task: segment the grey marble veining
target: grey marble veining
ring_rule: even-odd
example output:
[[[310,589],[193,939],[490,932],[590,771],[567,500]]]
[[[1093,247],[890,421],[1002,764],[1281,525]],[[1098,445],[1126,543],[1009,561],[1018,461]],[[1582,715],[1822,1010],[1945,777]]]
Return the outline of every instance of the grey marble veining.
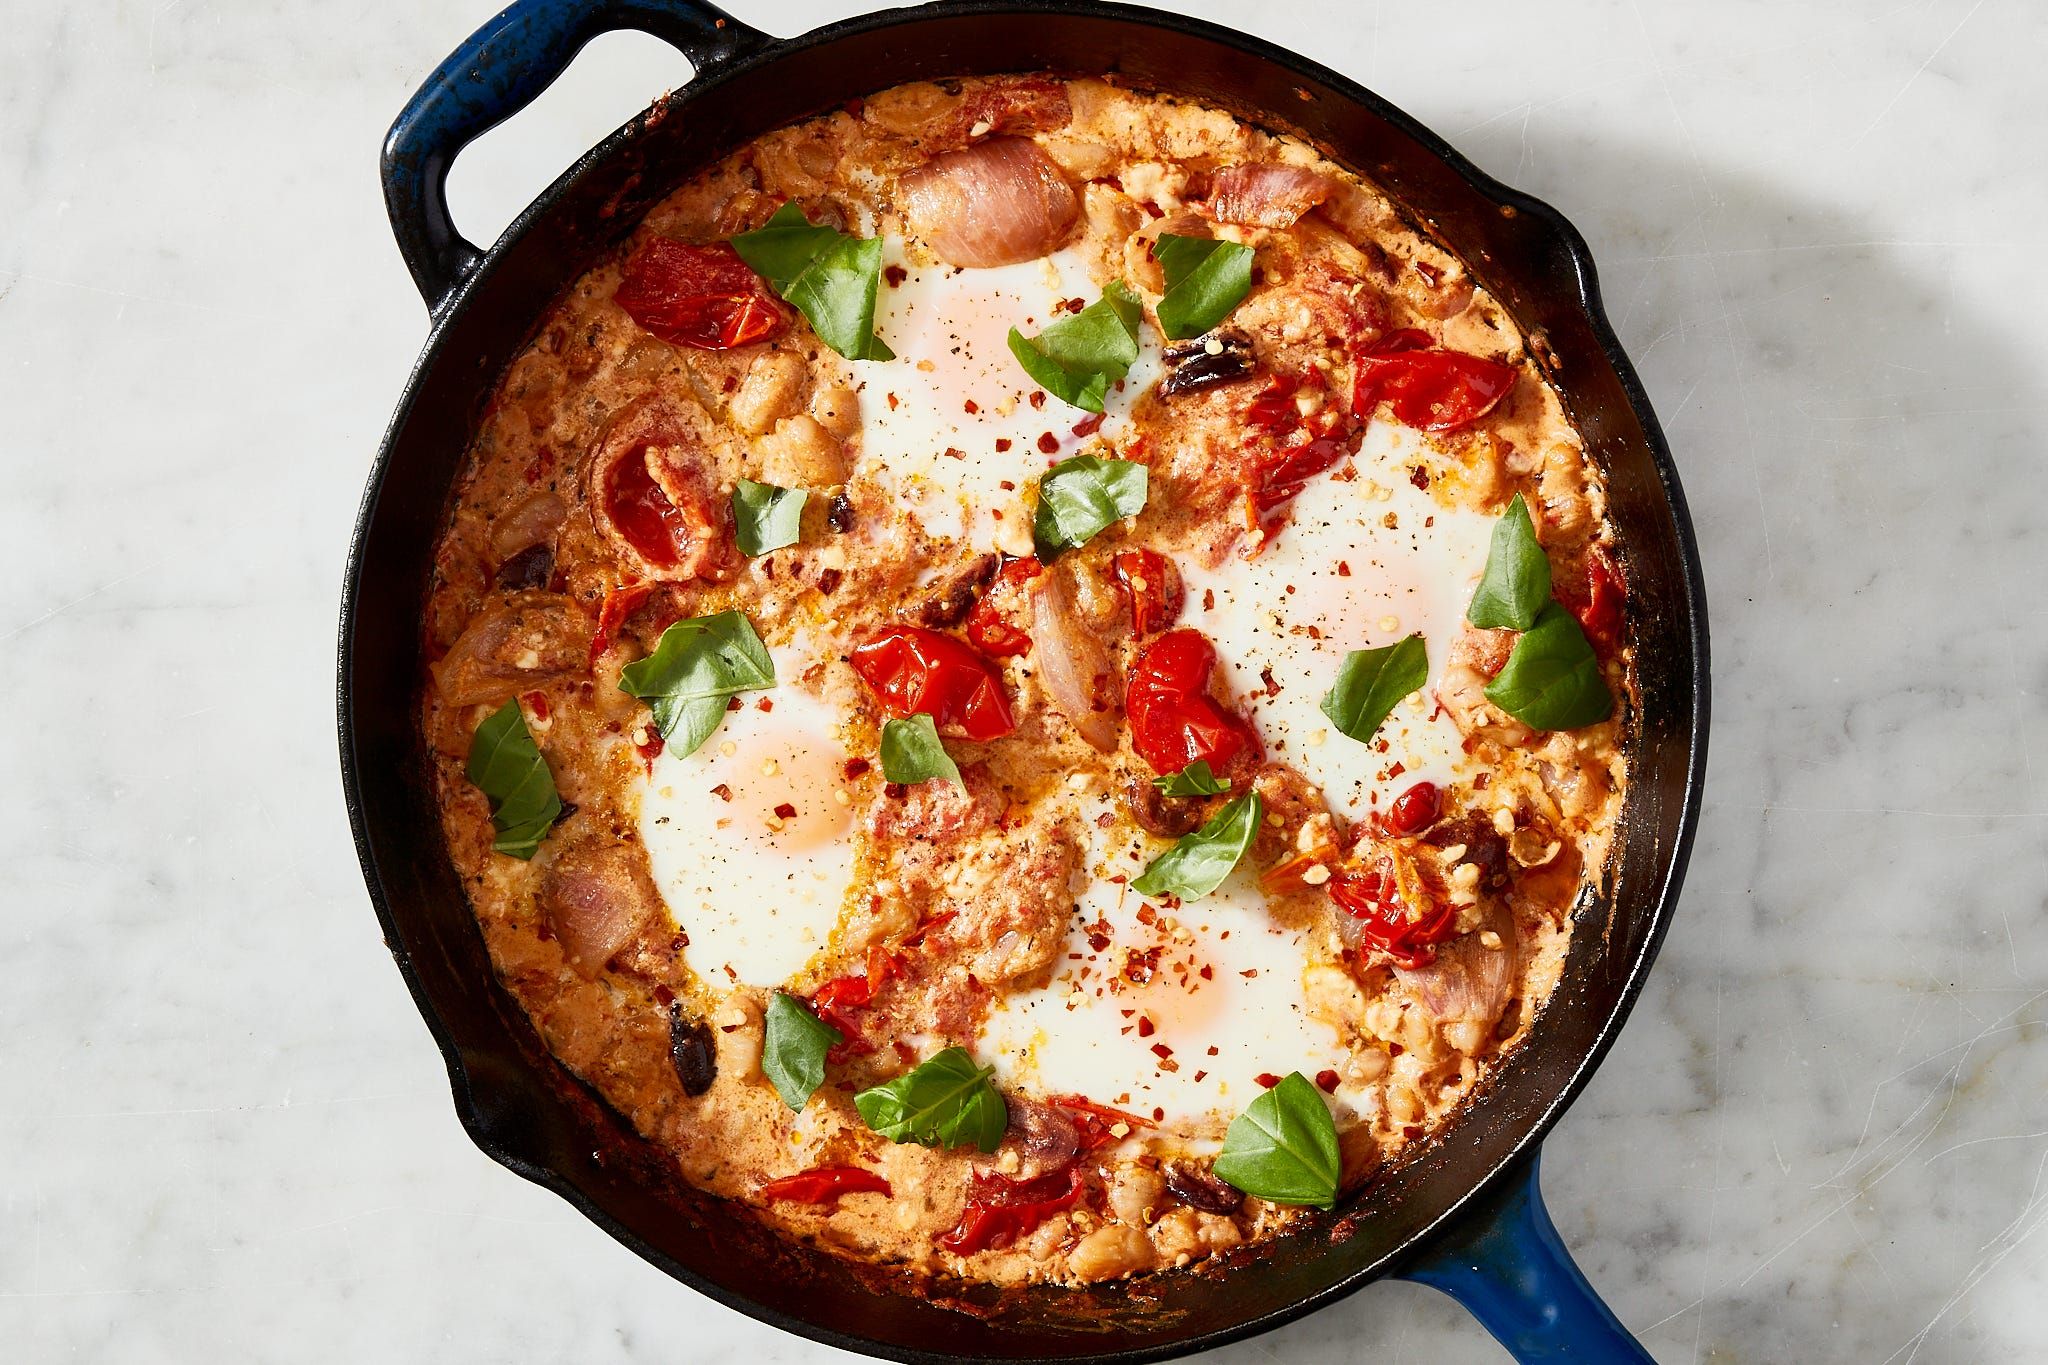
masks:
[[[1558,204],[1592,240],[1613,314],[1677,448],[1708,566],[1716,661],[1716,725],[1707,804],[1681,914],[1629,1029],[1547,1148],[1547,1193],[1563,1234],[1623,1317],[1666,1362],[2048,1360],[2048,516],[2048,389],[2038,357],[2045,311],[2048,11],[2013,0],[1881,4],[1629,3],[1323,6],[1207,0],[1187,7],[1326,59],[1404,106],[1499,176]],[[0,28],[0,1087],[0,1355],[10,1360],[818,1361],[836,1354],[775,1333],[678,1287],[470,1147],[452,1116],[438,1059],[380,942],[352,860],[335,769],[329,681],[341,558],[363,475],[425,325],[383,223],[373,155],[391,114],[495,0],[360,10],[268,2],[69,5],[22,0]],[[684,70],[651,39],[604,39],[532,114],[496,134],[457,169],[457,211],[486,237],[578,151]],[[1503,1354],[1450,1303],[1417,1286],[1381,1286],[1216,1360],[1486,1362]],[[859,6],[782,2],[735,8],[785,34]]]

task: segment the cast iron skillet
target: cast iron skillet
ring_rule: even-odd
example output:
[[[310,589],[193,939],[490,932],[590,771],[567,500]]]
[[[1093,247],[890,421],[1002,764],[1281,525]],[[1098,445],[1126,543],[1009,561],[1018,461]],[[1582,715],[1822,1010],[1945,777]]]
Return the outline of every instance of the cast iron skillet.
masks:
[[[394,955],[448,1063],[457,1111],[478,1146],[511,1169],[556,1191],[635,1252],[691,1286],[762,1320],[837,1346],[905,1361],[972,1359],[1161,1360],[1270,1329],[1389,1273],[1428,1282],[1460,1298],[1522,1359],[1647,1360],[1573,1267],[1536,1193],[1536,1146],[1607,1050],[1647,972],[1677,895],[1699,801],[1707,723],[1707,638],[1698,559],[1676,474],[1647,399],[1602,314],[1583,239],[1555,211],[1484,176],[1412,119],[1335,73],[1253,38],[1178,16],[1120,5],[959,1],[865,16],[780,42],[697,0],[517,0],[431,75],[393,127],[382,158],[386,201],[402,253],[432,313],[432,331],[372,472],[351,551],[340,630],[339,720],[347,801],[371,897]],[[1562,983],[1528,1039],[1454,1128],[1309,1233],[1285,1239],[1220,1276],[1168,1275],[1133,1286],[1005,1293],[968,1288],[946,1306],[876,1288],[869,1273],[773,1238],[741,1213],[679,1185],[654,1151],[551,1059],[496,980],[442,843],[416,722],[421,606],[452,483],[487,393],[557,291],[629,232],[641,215],[695,169],[761,132],[908,79],[1029,70],[1119,74],[1135,86],[1169,88],[1299,134],[1384,186],[1466,262],[1532,337],[1606,476],[1628,579],[1642,693],[1631,740],[1632,776],[1610,894],[1581,909]],[[694,64],[694,80],[585,155],[483,253],[455,232],[442,192],[448,164],[466,144],[537,97],[593,35],[630,26],[673,42]]]

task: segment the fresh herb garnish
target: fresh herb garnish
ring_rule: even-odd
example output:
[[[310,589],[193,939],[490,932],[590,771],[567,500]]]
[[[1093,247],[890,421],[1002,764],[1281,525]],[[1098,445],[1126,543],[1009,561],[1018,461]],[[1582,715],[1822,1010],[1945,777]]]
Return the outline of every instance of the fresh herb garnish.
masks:
[[[494,851],[529,861],[563,809],[550,771],[532,738],[517,699],[513,697],[480,724],[473,736],[466,767],[467,778],[487,796],[495,832]]]
[[[1142,896],[1172,895],[1186,902],[1211,893],[1221,884],[1251,846],[1263,820],[1263,802],[1257,791],[1248,791],[1224,804],[1201,829],[1178,839],[1173,846],[1157,858],[1129,885]]]
[[[889,719],[884,723],[880,741],[880,758],[884,776],[888,782],[912,785],[936,778],[962,785],[959,769],[940,741],[933,718],[927,713],[919,712],[906,719]]]
[[[1472,625],[1484,629],[1509,628],[1525,632],[1533,626],[1540,611],[1551,600],[1552,580],[1550,563],[1537,538],[1526,503],[1518,492],[1494,527],[1484,573],[1465,614]]]
[[[732,501],[735,529],[735,542],[742,553],[751,558],[797,543],[800,537],[801,516],[808,496],[804,490],[783,488],[775,485],[740,479],[736,483]]]
[[[1048,392],[1072,405],[1101,414],[1109,387],[1123,378],[1139,355],[1138,332],[1143,306],[1124,283],[1112,280],[1101,299],[1078,313],[1046,326],[1034,339],[1012,327],[1008,340],[1010,350],[1026,371]]]
[[[1207,760],[1195,760],[1179,772],[1153,779],[1153,786],[1166,796],[1208,796],[1221,794],[1228,790],[1230,781],[1215,777]]]
[[[963,1048],[950,1046],[898,1078],[855,1094],[854,1101],[858,1112],[871,1129],[890,1140],[945,1148],[972,1145],[987,1153],[997,1149],[1008,1123],[1007,1105],[990,1079],[995,1068],[978,1066]]]
[[[747,618],[735,609],[677,622],[667,628],[653,653],[621,670],[619,689],[650,703],[657,729],[678,755],[692,753],[719,727],[731,696],[776,685],[773,662]]]
[[[1161,266],[1166,288],[1155,311],[1166,338],[1178,340],[1199,336],[1222,322],[1247,294],[1252,284],[1253,249],[1241,244],[1205,238],[1160,234],[1153,252]]]
[[[733,236],[730,243],[746,264],[766,279],[778,295],[802,312],[819,338],[849,360],[891,361],[895,354],[874,333],[874,316],[884,246],[879,238],[860,239],[825,226],[812,225],[794,203],[784,203],[761,229]]]
[[[1483,690],[1487,699],[1534,730],[1570,730],[1604,720],[1613,710],[1613,697],[1601,673],[1599,661],[1577,620],[1562,606],[1552,601],[1541,609],[1530,628],[1518,638],[1504,667]]]
[[[1212,1168],[1215,1176],[1248,1195],[1277,1203],[1330,1209],[1337,1197],[1340,1168],[1339,1148],[1334,1122],[1317,1088],[1296,1071],[1252,1101],[1227,1129],[1224,1145]]]
[[[790,1109],[801,1110],[823,1080],[828,1050],[844,1041],[843,1033],[818,1019],[801,1001],[783,991],[773,992],[765,1012],[762,1069]]]
[[[1143,510],[1148,497],[1149,471],[1144,464],[1112,458],[1076,456],[1051,467],[1040,481],[1033,531],[1034,543],[1040,560],[1049,563],[1065,550],[1085,543],[1123,517],[1134,516]]]
[[[1429,672],[1424,639],[1417,633],[1385,647],[1350,652],[1340,666],[1336,683],[1320,702],[1322,711],[1342,733],[1361,742],[1369,742],[1397,704],[1425,684]]]

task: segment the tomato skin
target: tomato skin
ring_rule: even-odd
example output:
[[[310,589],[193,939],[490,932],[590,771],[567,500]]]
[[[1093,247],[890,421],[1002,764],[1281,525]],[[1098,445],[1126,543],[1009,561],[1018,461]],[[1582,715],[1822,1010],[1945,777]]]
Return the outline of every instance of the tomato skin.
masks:
[[[1048,1102],[1067,1113],[1074,1123],[1079,1136],[1079,1152],[1085,1154],[1124,1139],[1112,1131],[1117,1122],[1126,1125],[1126,1136],[1140,1129],[1154,1127],[1150,1121],[1116,1108],[1095,1103],[1077,1095],[1050,1096]]]
[[[843,1194],[869,1192],[892,1196],[892,1190],[887,1180],[873,1172],[857,1167],[830,1166],[816,1168],[768,1182],[758,1189],[757,1194],[764,1199],[811,1204],[834,1203]]]
[[[1131,725],[1133,747],[1161,776],[1177,772],[1199,759],[1220,775],[1240,756],[1258,757],[1262,747],[1247,721],[1219,704],[1207,691],[1218,658],[1212,644],[1194,628],[1179,628],[1161,635],[1140,650],[1127,678],[1126,709]]]
[[[1046,1219],[1075,1205],[1086,1190],[1080,1172],[1071,1165],[1029,1181],[1012,1181],[993,1174],[978,1172],[971,1179],[969,1198],[958,1225],[937,1239],[938,1247],[963,1257],[1013,1240],[1030,1232]]]
[[[1363,420],[1380,401],[1385,399],[1396,422],[1423,430],[1441,432],[1469,425],[1493,409],[1513,388],[1518,373],[1514,366],[1465,353],[1435,348],[1426,332],[1403,328],[1354,355],[1353,413]]]
[[[590,644],[588,663],[593,669],[626,621],[653,593],[657,585],[651,580],[622,585],[608,590],[600,608],[599,622]]]
[[[1027,630],[1014,623],[1027,610],[1026,584],[1042,572],[1042,564],[1034,557],[1009,559],[1002,565],[976,602],[967,619],[965,629],[970,642],[985,655],[998,658],[1027,655],[1033,643]]]
[[[852,651],[848,661],[873,691],[889,714],[900,719],[921,712],[930,714],[938,727],[955,729],[971,740],[993,740],[1016,729],[998,667],[958,639],[928,628],[904,625],[885,628]]]
[[[1456,922],[1455,907],[1447,903],[1425,905],[1419,918],[1411,920],[1391,859],[1382,855],[1371,868],[1348,867],[1339,870],[1328,884],[1330,895],[1340,908],[1358,920],[1365,938],[1400,966],[1412,969],[1428,965],[1435,957],[1435,945],[1450,937]]]
[[[613,299],[644,330],[668,343],[708,350],[721,350],[771,340],[785,333],[791,324],[788,313],[728,243],[694,246],[658,236],[641,248],[628,263]]]
[[[1179,616],[1184,600],[1184,588],[1176,568],[1166,557],[1148,549],[1119,552],[1112,559],[1112,577],[1128,602],[1134,632],[1141,635],[1156,632],[1171,624]]]
[[[1418,834],[1436,822],[1440,812],[1440,793],[1434,783],[1419,781],[1407,788],[1392,802],[1382,823],[1389,833],[1399,836]]]

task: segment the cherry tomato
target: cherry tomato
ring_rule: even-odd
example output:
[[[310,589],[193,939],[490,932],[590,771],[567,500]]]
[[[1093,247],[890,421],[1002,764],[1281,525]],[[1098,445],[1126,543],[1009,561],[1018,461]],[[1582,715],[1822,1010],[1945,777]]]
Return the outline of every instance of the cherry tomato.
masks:
[[[767,1182],[756,1193],[767,1199],[811,1204],[834,1203],[842,1194],[870,1192],[891,1196],[892,1191],[888,1181],[874,1172],[854,1167],[834,1166],[816,1168],[794,1175]]]
[[[1583,598],[1570,598],[1565,603],[1577,618],[1589,640],[1602,652],[1610,652],[1620,644],[1624,628],[1625,589],[1619,574],[1603,549],[1596,548],[1587,556],[1585,594]]]
[[[842,1041],[828,1049],[826,1061],[836,1064],[856,1055],[863,1055],[874,1051],[874,1044],[865,1039],[858,1011],[871,1004],[876,983],[866,976],[847,975],[829,980],[817,988],[808,1000],[818,1019],[842,1033]]]
[[[1407,788],[1392,802],[1382,823],[1389,833],[1399,836],[1416,835],[1437,821],[1440,809],[1440,793],[1434,783],[1419,781]]]
[[[788,312],[769,292],[766,285],[725,242],[700,247],[658,237],[646,244],[629,262],[613,299],[642,329],[667,342],[708,350],[721,350],[773,339],[789,328]]]
[[[1042,573],[1042,566],[1034,556],[1007,560],[985,589],[970,613],[965,627],[969,640],[985,654],[994,657],[1020,656],[1029,653],[1032,639],[1027,630],[1017,623],[1028,616],[1027,582]]]
[[[1402,895],[1391,858],[1382,856],[1372,868],[1347,867],[1338,871],[1329,882],[1329,891],[1336,904],[1359,921],[1365,937],[1402,967],[1417,968],[1434,961],[1434,946],[1450,936],[1455,926],[1455,906],[1430,902],[1413,918]]]
[[[647,601],[657,586],[653,581],[621,585],[608,590],[601,606],[598,625],[590,643],[589,664],[592,668],[612,642],[627,619]]]
[[[1196,760],[1206,761],[1219,775],[1240,755],[1258,756],[1262,748],[1247,721],[1220,705],[1207,691],[1218,658],[1209,640],[1191,628],[1179,628],[1160,636],[1141,649],[1127,677],[1126,704],[1135,750],[1161,775],[1178,772]]]
[[[955,729],[971,740],[990,740],[1012,732],[1015,727],[999,670],[989,660],[955,638],[927,628],[912,626],[887,627],[853,650],[848,661],[896,719],[921,712],[930,714],[938,727]]]
[[[1119,1141],[1138,1129],[1153,1127],[1151,1122],[1119,1109],[1095,1103],[1077,1095],[1049,1096],[1049,1102],[1069,1114],[1079,1135],[1079,1152],[1090,1152]],[[1125,1125],[1125,1133],[1120,1135],[1113,1130],[1119,1124]]]
[[[1401,424],[1429,431],[1446,431],[1465,426],[1486,414],[1513,388],[1517,373],[1514,366],[1455,351],[1434,348],[1426,332],[1404,328],[1354,356],[1353,414],[1365,418],[1382,398],[1388,402],[1393,418]]]
[[[1118,552],[1112,559],[1113,579],[1128,601],[1134,632],[1141,635],[1161,630],[1179,616],[1184,598],[1184,590],[1176,568],[1166,557],[1150,550]]]
[[[1302,377],[1275,375],[1246,409],[1245,423],[1271,439],[1253,443],[1248,493],[1255,513],[1264,514],[1300,493],[1309,479],[1339,463],[1348,452],[1346,417],[1340,404],[1327,401],[1312,407],[1309,415],[1303,415],[1298,400],[1304,389],[1312,394],[1326,392],[1328,386],[1319,371],[1310,370]]]
[[[1012,1181],[991,1173],[978,1172],[972,1177],[968,1201],[956,1228],[936,1240],[941,1249],[964,1256],[1010,1242],[1027,1233],[1052,1216],[1073,1206],[1086,1190],[1080,1172],[1072,1166],[1028,1181]]]

